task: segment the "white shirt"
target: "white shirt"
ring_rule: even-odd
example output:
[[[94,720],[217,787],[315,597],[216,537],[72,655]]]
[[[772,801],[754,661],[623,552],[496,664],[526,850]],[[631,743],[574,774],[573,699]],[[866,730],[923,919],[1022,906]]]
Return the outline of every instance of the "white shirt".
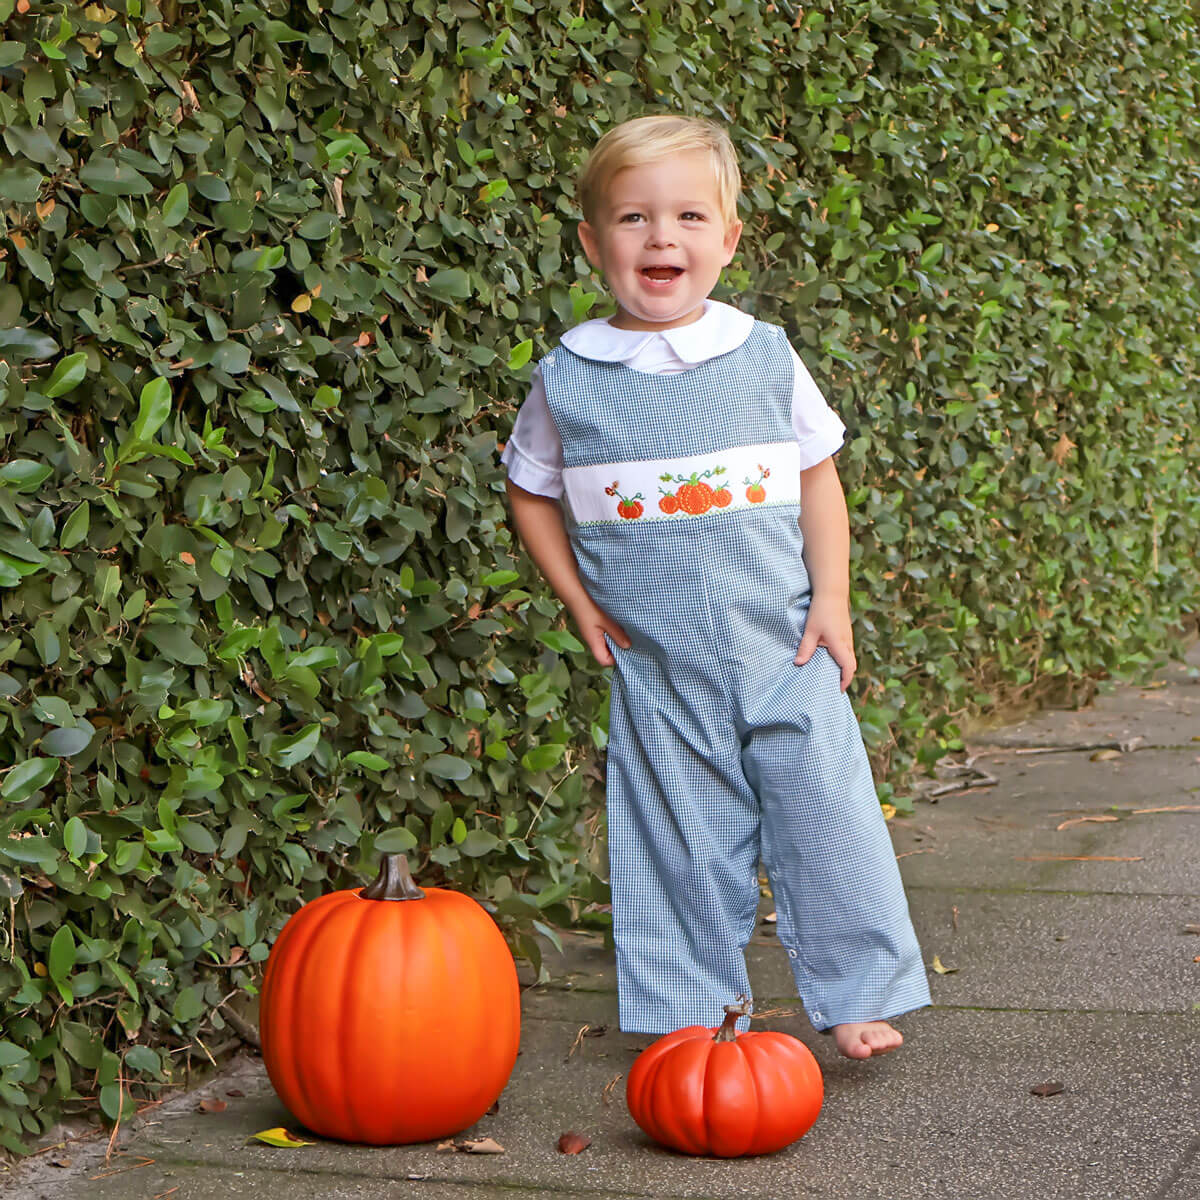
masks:
[[[614,327],[604,319],[592,319],[565,332],[560,343],[582,357],[605,362],[617,361],[644,373],[676,373],[737,348],[750,336],[755,318],[729,305],[707,298],[701,318],[687,325],[658,331],[626,330]],[[560,437],[548,408],[539,366],[535,366],[526,398],[519,411],[510,438],[501,457],[512,483],[527,491],[556,499],[563,495],[563,451]],[[827,404],[801,359],[789,345],[795,366],[791,419],[800,454],[801,471],[817,464],[841,448],[846,427]]]

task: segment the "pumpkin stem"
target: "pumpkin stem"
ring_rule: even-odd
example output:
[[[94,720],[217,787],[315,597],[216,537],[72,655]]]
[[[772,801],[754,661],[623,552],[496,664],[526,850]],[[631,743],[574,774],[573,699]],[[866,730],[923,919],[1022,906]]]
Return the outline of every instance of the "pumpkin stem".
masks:
[[[741,1016],[749,1016],[751,1007],[749,995],[740,993],[735,1004],[724,1006],[725,1017],[722,1026],[715,1032],[714,1042],[735,1041],[737,1037],[736,1022]]]
[[[362,889],[360,895],[365,899],[397,901],[421,899],[426,894],[416,885],[411,876],[405,856],[401,854],[390,854],[384,856],[380,866],[379,874],[373,883]]]

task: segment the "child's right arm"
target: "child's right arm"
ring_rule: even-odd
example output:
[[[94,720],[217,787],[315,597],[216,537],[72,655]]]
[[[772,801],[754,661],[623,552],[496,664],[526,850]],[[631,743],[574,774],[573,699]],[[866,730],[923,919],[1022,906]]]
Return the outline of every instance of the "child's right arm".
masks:
[[[509,481],[507,487],[517,533],[526,550],[575,621],[583,641],[601,665],[612,666],[616,663],[604,637],[605,632],[619,645],[627,649],[631,643],[625,631],[591,599],[583,586],[567,534],[560,501],[530,492]]]

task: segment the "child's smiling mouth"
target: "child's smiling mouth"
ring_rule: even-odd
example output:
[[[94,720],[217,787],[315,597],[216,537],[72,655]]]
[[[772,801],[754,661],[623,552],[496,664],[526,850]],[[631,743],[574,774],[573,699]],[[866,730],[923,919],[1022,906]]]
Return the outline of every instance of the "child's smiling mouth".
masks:
[[[644,279],[657,283],[667,283],[674,280],[684,273],[684,268],[672,266],[652,266],[640,269],[640,273]]]

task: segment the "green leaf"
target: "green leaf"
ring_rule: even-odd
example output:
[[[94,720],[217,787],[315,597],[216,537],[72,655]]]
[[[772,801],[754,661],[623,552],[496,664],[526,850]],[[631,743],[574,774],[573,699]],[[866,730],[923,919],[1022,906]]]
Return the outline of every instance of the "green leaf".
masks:
[[[173,187],[165,198],[162,207],[162,215],[164,224],[170,228],[181,224],[188,214],[190,201],[187,183],[181,182]]]
[[[120,1082],[112,1082],[101,1087],[99,1095],[100,1108],[109,1119],[115,1122],[121,1119],[122,1113],[130,1110],[131,1106]]]
[[[557,652],[583,652],[586,648],[573,634],[565,630],[553,630],[541,632],[537,636],[540,641]]]
[[[65,522],[59,537],[59,546],[65,549],[73,547],[87,538],[90,526],[90,504],[84,499],[71,514]]]
[[[427,772],[436,777],[453,781],[461,781],[470,777],[473,773],[471,765],[461,758],[451,755],[439,754],[431,757],[425,761],[424,766]]]
[[[311,212],[301,220],[297,228],[298,235],[307,240],[323,240],[329,237],[340,222],[334,213],[323,211]]]
[[[82,753],[91,743],[96,731],[90,722],[81,719],[78,725],[51,730],[41,741],[41,748],[46,754],[64,758],[70,758]]]
[[[511,570],[498,570],[489,573],[480,580],[481,584],[488,587],[502,587],[519,579],[519,573]]]
[[[139,412],[132,429],[132,438],[136,441],[149,441],[165,422],[171,413],[172,401],[171,389],[168,380],[162,377],[157,377],[146,384],[141,390]]]
[[[379,755],[366,751],[352,751],[343,757],[343,762],[362,766],[375,771],[385,771],[390,765],[387,760]]]
[[[57,774],[61,760],[51,757],[35,757],[16,764],[4,776],[4,781],[0,791],[0,798],[14,804],[19,804],[51,782]]]
[[[80,182],[100,194],[112,196],[141,196],[153,191],[152,185],[140,172],[103,154],[94,154],[80,170],[78,177]]]
[[[325,149],[331,166],[335,166],[343,159],[353,153],[369,155],[369,147],[360,137],[352,133],[346,133],[332,139],[326,144]]]
[[[560,743],[549,743],[537,747],[523,755],[521,761],[522,765],[526,770],[535,773],[547,770],[558,763],[562,758],[565,752],[565,746]]]
[[[73,933],[69,926],[64,924],[59,927],[51,940],[47,962],[47,966],[50,977],[57,983],[62,983],[67,979],[75,965],[77,957],[77,948]]]
[[[249,348],[241,342],[230,340],[219,343],[213,352],[212,359],[213,365],[228,374],[233,375],[243,374],[248,370],[251,359],[251,354]]]
[[[439,299],[445,302],[468,299],[471,295],[470,278],[467,272],[460,268],[446,268],[437,271],[428,281],[425,286]]]
[[[29,167],[19,165],[0,170],[0,198],[16,203],[29,204],[36,203],[43,180],[41,173]]]
[[[922,268],[927,268],[937,264],[942,259],[945,249],[944,243],[939,242],[928,247],[922,254],[919,261]]]
[[[151,624],[144,628],[142,636],[164,655],[170,661],[192,666],[203,666],[208,661],[206,653],[193,640],[187,627],[179,625]]]
[[[0,466],[0,483],[12,487],[19,492],[29,492],[34,491],[53,474],[53,468],[46,464],[23,458],[18,458],[9,461]]]
[[[315,751],[320,739],[321,726],[317,723],[311,723],[295,734],[287,737],[277,738],[272,744],[267,753],[270,760],[278,765],[286,768],[294,766],[310,757]]]
[[[375,850],[380,854],[405,853],[416,848],[418,844],[417,839],[411,831],[403,827],[396,827],[385,831],[377,836],[375,840]]]
[[[285,258],[285,249],[281,246],[265,247],[255,260],[254,271],[272,271],[283,265]]]
[[[73,858],[79,858],[86,850],[88,838],[86,824],[77,816],[73,816],[66,824],[63,831],[64,847],[69,855]]]
[[[177,830],[177,836],[184,846],[197,853],[204,854],[213,854],[217,852],[218,846],[217,840],[211,832],[201,824],[191,821],[182,821]]]
[[[470,857],[478,857],[490,853],[502,844],[499,838],[490,832],[480,829],[472,829],[466,835],[459,847],[461,852]]]
[[[42,390],[48,398],[57,398],[74,390],[86,376],[87,355],[81,352],[64,357],[57,363],[48,381]]]
[[[507,365],[510,370],[518,370],[526,365],[532,356],[533,344],[533,339],[525,339],[516,345],[510,353]]]

